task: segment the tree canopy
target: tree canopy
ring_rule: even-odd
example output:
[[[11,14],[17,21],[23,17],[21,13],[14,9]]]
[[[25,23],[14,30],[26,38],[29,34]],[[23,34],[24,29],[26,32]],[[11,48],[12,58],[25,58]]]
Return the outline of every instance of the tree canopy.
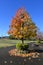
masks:
[[[10,26],[8,33],[10,35],[15,36],[15,38],[20,39],[24,39],[31,38],[36,36],[37,28],[37,27],[33,21],[32,20],[30,16],[25,9],[21,8],[16,12],[16,13],[15,17],[12,18]]]

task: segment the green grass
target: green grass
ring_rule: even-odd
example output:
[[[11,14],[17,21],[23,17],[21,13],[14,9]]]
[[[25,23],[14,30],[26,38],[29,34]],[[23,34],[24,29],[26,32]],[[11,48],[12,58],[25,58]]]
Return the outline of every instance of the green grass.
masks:
[[[14,46],[15,44],[13,40],[4,39],[0,39],[0,48],[5,47]]]
[[[0,48],[4,47],[13,46],[17,43],[22,43],[22,41],[20,40],[16,40],[4,39],[0,39]],[[25,39],[24,43],[28,43],[29,41],[28,40],[26,41]]]
[[[16,40],[4,39],[0,39],[0,48],[3,47],[13,46],[17,43],[22,43],[22,41],[20,40]],[[24,43],[35,42],[37,41],[34,41],[24,40]],[[42,42],[43,42],[43,41],[42,40]]]
[[[14,44],[10,44],[6,43],[7,44],[3,43],[0,43],[0,48],[5,47],[14,46]]]
[[[4,39],[0,39],[0,48],[5,47],[13,46],[17,43],[21,43],[21,40],[16,40]]]

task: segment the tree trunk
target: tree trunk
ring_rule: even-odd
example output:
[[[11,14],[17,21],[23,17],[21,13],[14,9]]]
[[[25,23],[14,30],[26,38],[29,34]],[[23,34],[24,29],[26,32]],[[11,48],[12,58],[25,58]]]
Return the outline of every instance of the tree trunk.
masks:
[[[24,45],[24,41],[22,37],[22,42]]]

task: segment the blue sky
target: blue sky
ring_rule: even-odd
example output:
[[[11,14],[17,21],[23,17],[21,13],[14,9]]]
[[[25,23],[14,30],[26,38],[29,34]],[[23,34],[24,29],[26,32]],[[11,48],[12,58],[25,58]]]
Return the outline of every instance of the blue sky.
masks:
[[[12,18],[15,14],[17,10],[21,7],[24,7],[30,15],[35,24],[37,25],[41,32],[42,31],[43,33],[43,0],[0,0],[0,36],[8,35],[7,34],[8,29],[9,31],[9,26]]]

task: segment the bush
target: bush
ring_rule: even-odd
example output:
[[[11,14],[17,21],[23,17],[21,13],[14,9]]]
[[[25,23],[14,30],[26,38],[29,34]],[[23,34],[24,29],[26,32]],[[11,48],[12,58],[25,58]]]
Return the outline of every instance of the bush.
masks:
[[[23,45],[23,50],[28,50],[29,45],[26,43],[24,44]]]
[[[28,50],[29,45],[27,43],[23,44],[21,43],[17,43],[16,46],[17,49],[20,50]]]
[[[23,44],[19,43],[18,44],[17,42],[16,47],[18,50],[22,50],[23,48]]]

